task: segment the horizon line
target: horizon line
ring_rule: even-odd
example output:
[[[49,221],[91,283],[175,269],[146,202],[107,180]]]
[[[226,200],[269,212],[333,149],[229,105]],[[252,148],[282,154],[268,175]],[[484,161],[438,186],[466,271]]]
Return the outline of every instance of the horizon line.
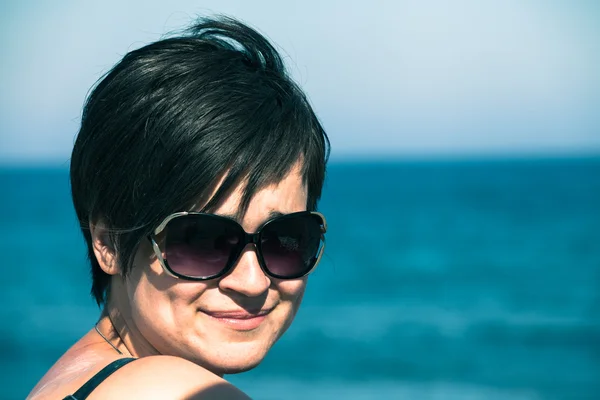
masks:
[[[526,162],[537,161],[541,162],[548,161],[591,161],[600,160],[600,150],[593,151],[567,152],[495,152],[443,153],[427,153],[369,154],[352,154],[332,155],[328,161],[328,165],[350,164],[385,163],[450,163],[473,162]],[[26,159],[0,160],[0,168],[5,169],[36,169],[40,168],[69,170],[70,158],[65,160],[51,159]]]

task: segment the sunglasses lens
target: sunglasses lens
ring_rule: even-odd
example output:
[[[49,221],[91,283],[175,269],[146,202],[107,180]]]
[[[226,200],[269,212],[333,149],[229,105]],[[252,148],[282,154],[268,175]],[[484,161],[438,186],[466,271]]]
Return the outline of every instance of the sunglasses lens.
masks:
[[[242,236],[239,229],[235,223],[229,223],[224,219],[201,215],[193,215],[176,218],[169,223],[166,228],[165,257],[170,269],[177,274],[189,277],[202,278],[208,278],[220,274],[228,264],[230,259],[237,253]]]
[[[315,266],[321,245],[321,225],[323,221],[318,215],[310,214],[303,214],[295,216],[285,217],[272,221],[263,228],[261,239],[261,250],[266,269],[272,274],[281,278],[295,278],[305,275]]]

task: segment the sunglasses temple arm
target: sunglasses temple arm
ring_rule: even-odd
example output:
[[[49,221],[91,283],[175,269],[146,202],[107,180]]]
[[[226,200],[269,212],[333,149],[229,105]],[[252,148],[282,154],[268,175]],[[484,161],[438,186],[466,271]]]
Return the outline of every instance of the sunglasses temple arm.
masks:
[[[163,257],[160,248],[154,238],[150,235],[148,235],[147,238],[151,243],[152,247],[157,258],[163,269],[163,271],[172,277],[179,279],[179,277],[173,274],[166,265],[166,262]]]

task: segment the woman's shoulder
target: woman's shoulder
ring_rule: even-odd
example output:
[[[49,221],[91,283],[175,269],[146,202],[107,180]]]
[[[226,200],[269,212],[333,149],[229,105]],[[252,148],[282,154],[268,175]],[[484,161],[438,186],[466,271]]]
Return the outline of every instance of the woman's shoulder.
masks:
[[[250,399],[244,393],[225,380],[202,367],[192,362],[179,357],[162,355],[157,355],[136,359],[128,363],[124,363],[109,374],[101,374],[105,378],[91,391],[88,400],[111,398],[186,399],[206,399],[219,398],[235,400]],[[71,364],[66,360],[62,360],[61,365],[52,368],[64,371],[63,373],[53,371],[41,381],[27,398],[38,400],[53,398],[63,398],[74,393],[107,366],[121,359],[117,358],[104,359],[94,362],[95,366],[88,368],[83,368],[81,361]],[[72,369],[80,369],[80,374],[74,374]],[[68,370],[72,370],[67,376],[64,372]]]
[[[178,357],[161,355],[139,358],[116,371],[92,392],[89,399],[120,398],[130,398],[191,399],[210,399],[214,398],[235,399],[249,399],[245,394],[222,378],[190,361]]]

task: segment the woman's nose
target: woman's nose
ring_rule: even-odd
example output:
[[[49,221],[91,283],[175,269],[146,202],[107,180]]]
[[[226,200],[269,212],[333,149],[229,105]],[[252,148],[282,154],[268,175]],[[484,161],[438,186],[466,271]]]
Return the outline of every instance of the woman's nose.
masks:
[[[256,297],[264,294],[270,286],[271,282],[268,276],[266,276],[260,265],[258,260],[255,245],[249,244],[243,251],[231,271],[219,280],[219,287],[225,291],[232,291],[240,293],[247,297]]]

